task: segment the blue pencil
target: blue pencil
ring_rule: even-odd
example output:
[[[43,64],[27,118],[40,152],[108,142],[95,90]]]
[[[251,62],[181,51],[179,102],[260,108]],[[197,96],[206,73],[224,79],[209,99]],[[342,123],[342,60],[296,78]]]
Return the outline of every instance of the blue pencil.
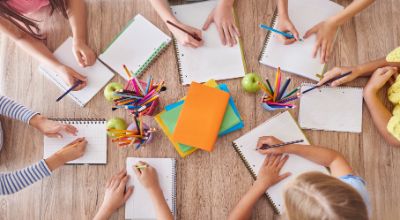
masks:
[[[295,38],[294,35],[293,35],[289,33],[283,32],[268,26],[263,24],[260,24],[259,27],[273,32],[280,34],[290,39]],[[299,41],[302,41],[302,39],[299,39]]]
[[[77,80],[73,86],[69,88],[66,92],[56,99],[56,102],[58,102],[69,93],[77,87],[82,83],[84,83],[80,80]]]

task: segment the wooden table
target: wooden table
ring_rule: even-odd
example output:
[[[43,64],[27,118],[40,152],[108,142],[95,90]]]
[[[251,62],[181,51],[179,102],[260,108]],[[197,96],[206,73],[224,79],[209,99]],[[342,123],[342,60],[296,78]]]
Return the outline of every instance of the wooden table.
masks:
[[[226,81],[242,116],[245,122],[245,128],[218,139],[215,150],[211,153],[199,151],[184,159],[179,157],[165,135],[161,132],[155,133],[155,141],[143,149],[136,151],[129,149],[117,149],[112,143],[108,143],[108,165],[97,165],[65,166],[58,170],[50,177],[14,195],[0,197],[0,219],[91,219],[101,204],[104,194],[104,185],[107,179],[124,167],[126,156],[145,157],[173,157],[177,159],[177,219],[225,219],[229,212],[252,184],[251,176],[232,147],[231,142],[275,114],[263,110],[258,101],[261,95],[244,94],[240,85],[240,79]],[[339,151],[350,161],[355,173],[365,177],[373,206],[373,219],[398,219],[400,212],[398,208],[400,195],[398,170],[400,166],[400,150],[387,145],[378,133],[364,104],[363,117],[363,133],[356,134],[305,130],[305,133],[313,144],[326,146]],[[122,111],[112,112],[109,104],[100,92],[85,108],[80,108],[68,97],[58,104],[48,100],[55,100],[60,93],[57,87],[42,76],[37,69],[39,63],[2,35],[1,41],[1,56],[0,93],[9,96],[49,117],[92,118],[110,118],[114,116],[129,117]],[[337,38],[337,43],[328,67],[336,65],[354,65],[384,56],[393,48],[399,45],[400,25],[400,0],[386,0],[376,2],[364,12],[342,26]],[[139,12],[167,33],[167,29],[148,2],[141,0],[88,0],[89,43],[91,47],[99,54],[132,17]],[[246,57],[249,70],[257,72],[264,77],[270,77],[273,73],[272,69],[259,64],[258,57],[263,44],[265,32],[257,26],[261,23],[269,23],[276,5],[275,0],[237,0],[237,9]],[[0,155],[0,172],[12,171],[38,161],[43,155],[43,138],[40,133],[20,122],[2,118],[3,126],[5,130],[5,146]],[[179,85],[174,49],[171,45],[167,50],[150,68],[143,77],[151,74],[157,79],[165,78],[168,89],[161,99],[162,106],[173,102],[184,96],[187,88]],[[47,44],[53,50],[65,40],[70,33],[67,22],[59,16],[54,16],[43,23],[49,33]],[[253,212],[253,219],[277,219],[266,199],[262,197]],[[124,208],[121,208],[111,219],[124,219]],[[307,80],[292,75],[295,85]],[[367,82],[364,78],[350,85],[361,86]],[[152,118],[145,120],[153,126],[157,126]],[[340,4],[347,5],[352,1],[339,0]],[[112,80],[122,82],[122,78],[117,76]],[[297,117],[297,109],[292,114]]]

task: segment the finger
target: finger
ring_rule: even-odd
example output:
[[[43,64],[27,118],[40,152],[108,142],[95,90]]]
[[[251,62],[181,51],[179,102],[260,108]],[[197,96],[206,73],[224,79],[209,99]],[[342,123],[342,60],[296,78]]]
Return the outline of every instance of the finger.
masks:
[[[124,202],[126,202],[132,194],[134,189],[133,186],[131,186],[127,188],[124,196]]]
[[[112,181],[114,176],[112,177],[111,178],[107,180],[106,185],[105,185],[107,189],[109,187]]]
[[[63,129],[67,132],[75,136],[76,136],[78,131],[77,128],[71,125],[63,125]]]
[[[267,166],[269,163],[269,159],[270,155],[266,155],[266,156],[263,162],[263,166]]]
[[[231,37],[233,45],[236,45],[237,43],[237,41],[236,36],[237,36],[233,26],[232,24],[229,28],[229,33]]]
[[[284,45],[289,45],[294,43],[295,41],[296,43],[296,39],[294,38],[285,38],[284,43]]]
[[[210,25],[213,21],[213,13],[209,13],[211,14],[207,17],[207,19],[202,28],[204,31],[208,29]]]
[[[278,166],[280,161],[281,161],[282,155],[283,154],[278,154],[280,155],[275,155],[276,158],[275,159],[272,165],[272,166],[277,167]]]
[[[278,169],[280,170],[284,165],[288,159],[289,157],[289,155],[285,155],[279,162],[277,166]]]
[[[226,40],[224,32],[222,28],[223,27],[218,27],[217,25],[217,30],[222,44],[225,45],[226,45]]]
[[[325,63],[328,62],[329,59],[333,49],[332,43],[330,41],[327,46],[325,57]]]
[[[269,166],[273,166],[273,164],[274,164],[277,157],[277,155],[273,154],[271,154],[269,158],[269,163],[268,164]]]
[[[292,174],[289,172],[287,172],[279,176],[278,181],[278,182],[281,181],[286,178],[290,176]]]
[[[82,137],[80,138],[78,138],[73,141],[68,144],[70,145],[74,145],[78,143],[83,141],[85,139]]]
[[[87,81],[87,77],[78,73],[74,71],[75,72],[71,73],[71,76],[77,79],[83,81],[81,82],[86,82]]]
[[[196,48],[200,47],[201,45],[201,41],[199,41],[191,37],[189,40],[189,44]]]
[[[139,169],[135,166],[132,167],[132,168],[134,171],[137,177],[140,177],[141,173],[140,169]]]
[[[128,182],[129,178],[128,174],[127,176],[126,174],[121,180],[121,181],[118,187],[118,190],[123,191],[125,190],[127,182]]]
[[[307,39],[309,37],[313,34],[316,33],[317,27],[318,26],[314,26],[314,27],[308,30],[303,37],[303,38]]]
[[[300,40],[299,34],[296,28],[293,26],[290,30],[290,31],[293,35],[297,41]]]
[[[183,43],[183,46],[193,48],[194,50],[195,46],[193,45],[188,41],[188,42]]]
[[[325,40],[322,44],[321,49],[320,58],[321,58],[320,60],[321,64],[325,62],[326,54],[326,49],[327,47],[326,42]]]
[[[235,25],[237,24],[233,24],[233,28],[235,32],[236,36],[240,37],[240,35],[241,37],[240,32],[237,26]]]
[[[350,81],[350,77],[349,76],[345,76],[345,77],[339,79],[332,82],[331,85],[331,86],[335,87],[343,84],[349,81]]]
[[[317,41],[315,45],[312,53],[312,57],[315,58],[317,55],[321,47],[321,42],[319,41]]]
[[[84,62],[81,52],[79,50],[75,50],[74,53],[76,60],[77,58],[78,64],[82,67],[84,67]]]
[[[118,175],[111,184],[111,188],[113,189],[117,189],[121,181],[121,179]]]
[[[231,36],[229,32],[229,28],[225,25],[223,27],[223,31],[226,42],[231,48],[232,45],[232,41]]]

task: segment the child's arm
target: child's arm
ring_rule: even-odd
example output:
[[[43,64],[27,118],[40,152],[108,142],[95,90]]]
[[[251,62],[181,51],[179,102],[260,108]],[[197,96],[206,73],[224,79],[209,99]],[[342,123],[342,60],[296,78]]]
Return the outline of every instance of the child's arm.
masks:
[[[31,125],[40,131],[45,135],[51,137],[62,137],[61,131],[64,131],[76,136],[77,130],[74,126],[60,123],[60,122],[50,120],[36,112],[35,112],[16,102],[12,100],[5,96],[0,96],[0,114],[10,118],[16,119]]]
[[[290,173],[279,175],[280,170],[288,159],[288,155],[282,157],[282,155],[267,155],[260,169],[256,180],[253,185],[243,197],[235,207],[230,214],[228,220],[236,220],[250,219],[252,210],[255,205],[260,197],[265,193],[267,189],[290,175]]]
[[[82,156],[87,142],[83,139],[78,139],[64,147],[48,158],[28,167],[17,171],[6,173],[0,173],[0,195],[6,195],[15,193],[25,188],[46,177],[51,175],[52,171],[53,171],[67,162],[78,158]]]
[[[322,64],[328,61],[331,52],[333,47],[333,43],[338,27],[354,16],[361,11],[374,2],[374,0],[354,0],[351,4],[342,11],[336,15],[329,18],[327,20],[320,23],[308,30],[304,36],[304,38],[307,38],[313,34],[317,34],[317,40],[314,49],[313,54],[314,58],[319,52]]]
[[[118,173],[109,179],[106,184],[106,188],[103,202],[97,213],[93,219],[96,220],[106,220],[110,218],[112,214],[124,204],[125,204],[128,199],[133,193],[133,186],[126,188],[126,185],[128,181],[129,177],[127,174],[126,170],[123,170]]]
[[[234,0],[220,0],[217,6],[212,10],[204,24],[202,29],[205,30],[209,29],[210,24],[214,22],[217,28],[220,38],[222,44],[232,46],[237,44],[236,38],[240,36],[240,32],[235,23],[235,19],[233,13],[233,8]]]
[[[173,15],[171,11],[167,0],[150,0],[150,4],[151,3],[153,7],[175,37],[179,43],[185,46],[196,48],[202,46],[204,42],[203,41],[199,41],[194,38],[190,35],[174,27],[169,24],[167,24],[167,20],[186,30],[190,32],[195,34],[201,38],[202,38],[202,34],[201,30],[184,24],[177,20],[175,16]]]
[[[331,83],[331,86],[338,86],[352,81],[359,77],[364,77],[369,76],[377,69],[383,67],[389,66],[396,67],[400,67],[400,63],[391,63],[387,62],[385,58],[381,58],[376,60],[362,64],[359,65],[354,67],[335,67],[324,74],[324,78],[318,83],[318,85],[322,85],[323,84],[327,81],[335,77],[350,71],[352,71],[352,73],[351,74],[347,76],[337,80]]]
[[[87,25],[86,6],[85,1],[79,0],[69,0],[68,8],[67,12],[69,21],[71,27],[73,38],[73,51],[76,58],[79,64],[83,67],[90,66],[94,64],[96,60],[96,56],[92,49],[87,45]]]
[[[71,87],[78,79],[84,82],[74,90],[80,90],[86,86],[87,78],[84,76],[78,73],[69,67],[64,65],[57,60],[53,55],[49,49],[39,40],[33,37],[29,34],[21,30],[15,25],[6,19],[1,17],[0,18],[0,31],[11,38],[18,46],[24,50],[29,54],[34,57],[40,62],[50,67],[62,75],[60,75]]]
[[[364,99],[369,110],[374,123],[380,133],[389,144],[395,146],[400,146],[400,141],[395,138],[394,136],[389,133],[387,129],[387,125],[389,121],[392,116],[391,112],[384,106],[382,102],[379,98],[377,94],[378,92],[392,76],[393,74],[397,73],[397,68],[387,67],[385,68],[381,68],[375,71],[368,83],[365,87],[364,92]]]
[[[330,168],[332,176],[338,177],[350,174],[352,173],[352,169],[348,163],[342,155],[336,151],[327,148],[315,146],[308,146],[296,144],[284,146],[282,147],[272,148],[265,150],[259,150],[260,153],[265,154],[282,154],[286,153],[298,155],[316,163]],[[283,143],[275,137],[269,136],[267,137],[261,137],[258,142],[258,148],[265,144],[273,145],[274,144]]]
[[[278,3],[278,20],[277,29],[284,32],[291,32],[294,36],[296,38],[291,39],[287,38],[286,37],[282,35],[278,35],[278,38],[286,45],[291,44],[299,40],[299,35],[297,30],[291,21],[289,17],[288,10],[288,0],[278,0],[277,5]]]
[[[151,166],[144,162],[139,162],[138,165],[142,166],[146,166],[145,168],[141,169],[134,167],[133,168],[141,184],[146,188],[149,193],[153,203],[156,210],[157,219],[162,220],[173,220],[173,216],[164,197],[163,193],[160,187],[158,180],[157,171]]]

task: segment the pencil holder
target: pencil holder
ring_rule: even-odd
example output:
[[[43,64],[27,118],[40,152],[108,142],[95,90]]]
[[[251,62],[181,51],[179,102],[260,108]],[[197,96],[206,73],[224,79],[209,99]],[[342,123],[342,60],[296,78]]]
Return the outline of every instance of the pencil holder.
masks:
[[[140,146],[141,145],[146,144],[151,142],[153,138],[153,133],[148,131],[152,131],[151,130],[148,125],[143,123],[143,130],[146,134],[147,133],[144,138],[146,138],[141,142],[143,143],[135,143],[135,138],[132,139],[133,145],[136,148],[134,149],[138,149]],[[127,130],[129,130],[133,131],[137,134],[139,134],[138,127],[137,129],[136,123],[132,123],[128,126]]]
[[[296,106],[290,103],[298,99],[299,95],[297,92],[299,90],[299,86],[288,93],[286,91],[291,81],[292,80],[288,77],[283,84],[281,81],[281,72],[279,67],[278,69],[275,78],[274,86],[271,85],[270,81],[266,78],[266,84],[263,82],[258,82],[259,86],[264,93],[263,98],[262,96],[261,104],[264,109],[268,111],[273,111],[287,109],[295,108]]]

